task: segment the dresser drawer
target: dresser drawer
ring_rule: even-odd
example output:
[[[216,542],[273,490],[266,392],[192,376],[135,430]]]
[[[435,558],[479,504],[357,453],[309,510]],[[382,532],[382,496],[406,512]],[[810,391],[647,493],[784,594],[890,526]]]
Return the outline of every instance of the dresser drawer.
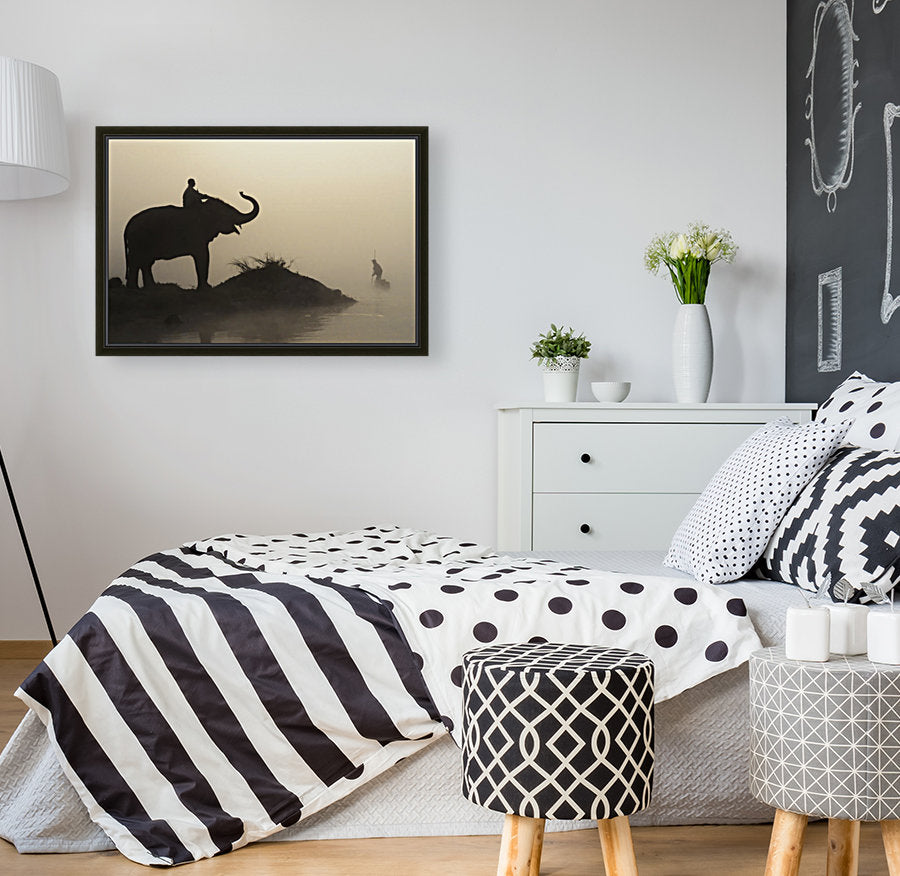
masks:
[[[534,495],[532,550],[667,550],[677,528],[697,498],[697,494],[575,494],[554,493]]]
[[[630,423],[626,424],[568,423],[536,423],[533,427],[533,491],[540,492],[700,493],[714,473],[740,443],[759,427],[760,423]]]

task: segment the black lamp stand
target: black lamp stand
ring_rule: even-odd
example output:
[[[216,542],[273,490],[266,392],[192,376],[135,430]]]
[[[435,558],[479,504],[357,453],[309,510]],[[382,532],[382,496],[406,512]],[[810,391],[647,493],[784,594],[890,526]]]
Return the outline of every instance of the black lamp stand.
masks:
[[[0,468],[7,490],[11,506],[28,563],[53,647],[58,644],[54,631],[47,605],[45,600],[24,527],[17,505],[11,483],[3,457],[0,450]]]

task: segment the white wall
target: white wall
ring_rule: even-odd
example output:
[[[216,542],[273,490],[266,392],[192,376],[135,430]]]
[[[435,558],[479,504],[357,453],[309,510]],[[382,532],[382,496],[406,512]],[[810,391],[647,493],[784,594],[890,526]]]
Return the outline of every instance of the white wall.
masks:
[[[737,264],[714,267],[709,301],[718,353],[711,401],[783,399],[784,265],[784,2],[724,3],[719,0],[555,0],[318,0],[159,0],[145,4],[108,0],[1,2],[0,52],[47,65],[61,80],[70,138],[72,186],[53,200],[0,203],[0,436],[58,631],[65,631],[116,573],[149,552],[220,531],[282,532],[394,522],[493,542],[495,522],[495,403],[539,398],[541,380],[528,358],[529,343],[552,319],[587,331],[595,350],[581,383],[606,376],[633,380],[632,400],[672,400],[668,346],[676,305],[667,281],[644,273],[642,251],[651,234],[700,218],[730,228],[741,247]],[[109,125],[430,125],[430,272],[431,355],[426,358],[142,358],[94,356],[94,126]],[[0,501],[0,638],[42,638],[42,624],[9,513]]]

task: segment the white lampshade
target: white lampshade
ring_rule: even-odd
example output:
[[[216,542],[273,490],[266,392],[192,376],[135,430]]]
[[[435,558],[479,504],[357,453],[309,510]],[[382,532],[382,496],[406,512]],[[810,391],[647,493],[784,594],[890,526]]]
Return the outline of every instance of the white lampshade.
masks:
[[[25,61],[0,56],[0,200],[28,199],[58,194],[69,186],[69,163],[61,94],[57,77],[47,69]]]

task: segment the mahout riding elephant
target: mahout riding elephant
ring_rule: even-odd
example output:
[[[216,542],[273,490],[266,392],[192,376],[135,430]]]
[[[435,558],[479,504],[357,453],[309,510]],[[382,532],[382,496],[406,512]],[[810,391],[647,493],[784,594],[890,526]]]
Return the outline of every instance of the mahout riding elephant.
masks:
[[[143,286],[147,288],[156,285],[151,272],[155,260],[191,256],[195,264],[198,289],[209,288],[209,243],[220,234],[240,233],[240,226],[255,219],[259,212],[259,203],[252,197],[240,191],[240,196],[252,203],[252,207],[246,214],[218,198],[210,197],[202,203],[187,207],[180,207],[172,205],[152,207],[141,211],[130,218],[125,227],[124,236],[126,263],[126,287],[138,288],[138,274],[142,274]]]

